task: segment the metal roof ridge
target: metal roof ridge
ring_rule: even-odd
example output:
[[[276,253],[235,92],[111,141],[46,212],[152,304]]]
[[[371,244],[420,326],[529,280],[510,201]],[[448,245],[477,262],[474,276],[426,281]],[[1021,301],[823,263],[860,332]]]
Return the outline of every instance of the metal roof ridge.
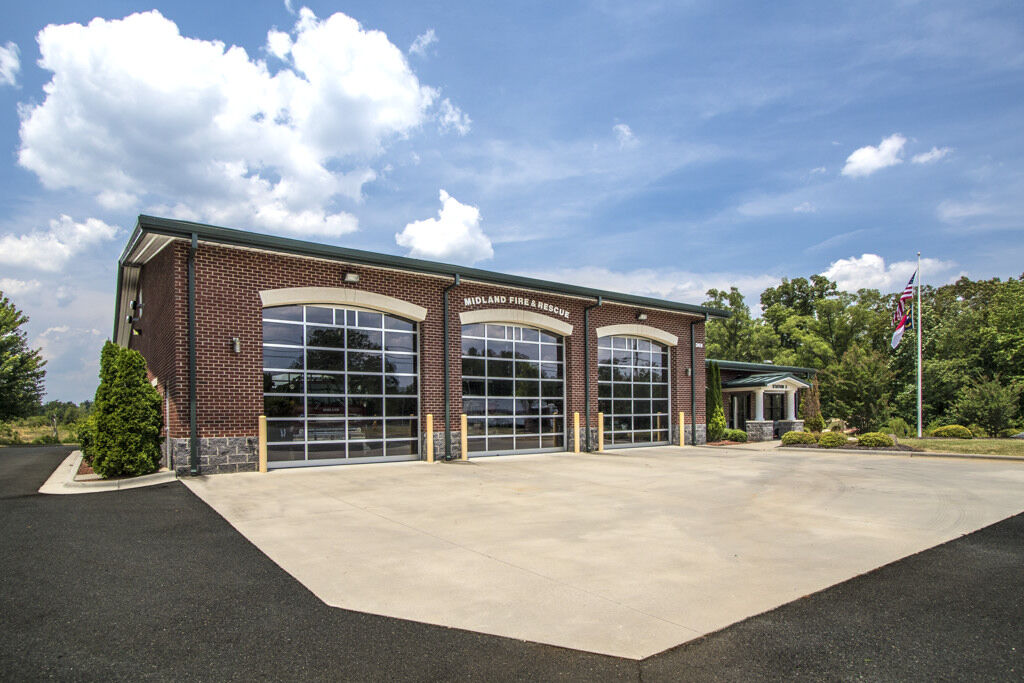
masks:
[[[136,230],[185,237],[195,233],[203,240],[249,247],[254,247],[314,256],[330,257],[371,266],[382,266],[417,272],[453,276],[457,274],[464,278],[490,283],[517,286],[592,298],[602,297],[610,302],[722,318],[730,317],[731,313],[725,310],[670,300],[605,290],[476,268],[344,247],[182,220],[139,214]],[[128,253],[127,245],[124,256]]]

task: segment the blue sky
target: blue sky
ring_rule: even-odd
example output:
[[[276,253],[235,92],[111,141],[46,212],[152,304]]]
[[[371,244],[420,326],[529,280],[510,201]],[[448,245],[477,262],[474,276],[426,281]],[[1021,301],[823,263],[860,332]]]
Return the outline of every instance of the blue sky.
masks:
[[[781,277],[827,273],[845,287],[902,288],[921,249],[927,282],[940,284],[957,277],[1019,276],[1024,268],[1024,161],[1020,129],[1024,114],[1024,8],[1016,2],[759,3],[755,2],[503,3],[298,2],[254,2],[242,16],[234,3],[55,2],[6,4],[0,12],[0,286],[31,317],[30,340],[48,357],[47,397],[82,401],[95,391],[98,349],[111,330],[116,260],[139,213],[173,216],[391,253],[412,255],[699,303],[706,288],[738,285],[751,300]]]

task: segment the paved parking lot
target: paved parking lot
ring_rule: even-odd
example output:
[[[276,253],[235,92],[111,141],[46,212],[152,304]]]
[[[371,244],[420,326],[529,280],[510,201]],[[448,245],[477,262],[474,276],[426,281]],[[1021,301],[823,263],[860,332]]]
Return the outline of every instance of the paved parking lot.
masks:
[[[207,477],[184,482],[273,560],[329,605],[600,653],[640,659],[1013,515],[1024,509],[1024,466],[1018,463],[842,454],[762,453],[741,450],[652,448],[597,455],[540,455],[478,459],[465,464],[394,463]]]

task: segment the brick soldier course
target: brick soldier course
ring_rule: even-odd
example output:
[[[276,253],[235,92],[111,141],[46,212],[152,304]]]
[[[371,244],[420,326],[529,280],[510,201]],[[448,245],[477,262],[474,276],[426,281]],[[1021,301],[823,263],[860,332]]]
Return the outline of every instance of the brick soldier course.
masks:
[[[426,317],[418,323],[420,455],[427,413],[433,415],[437,458],[443,458],[445,421],[451,425],[453,454],[457,455],[462,404],[460,314],[469,310],[502,309],[541,314],[572,326],[572,333],[564,336],[565,446],[572,450],[572,413],[580,412],[581,442],[585,415],[584,308],[602,303],[590,311],[590,403],[592,434],[596,434],[598,403],[598,349],[596,328],[614,325],[640,325],[674,335],[679,341],[669,348],[669,397],[672,443],[678,443],[677,415],[685,413],[687,444],[696,425],[697,444],[704,441],[705,354],[704,345],[705,321],[709,316],[724,317],[728,313],[704,307],[597,290],[418,260],[377,254],[180,221],[141,216],[119,264],[115,327],[116,342],[141,351],[166,406],[165,431],[172,466],[180,473],[189,473],[192,442],[190,430],[188,262],[192,251],[195,266],[196,410],[198,469],[200,473],[248,471],[257,468],[257,422],[263,411],[263,292],[293,288],[334,288],[383,295],[427,309]],[[449,291],[450,415],[444,415],[443,348],[443,289],[452,285],[457,273],[461,283]]]

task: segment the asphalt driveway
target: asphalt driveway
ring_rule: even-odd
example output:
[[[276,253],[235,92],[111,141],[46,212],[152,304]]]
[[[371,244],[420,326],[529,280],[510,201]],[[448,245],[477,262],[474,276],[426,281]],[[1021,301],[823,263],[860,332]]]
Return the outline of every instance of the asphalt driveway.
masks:
[[[62,448],[0,449],[0,680],[474,680],[699,681],[718,680],[1018,680],[1024,670],[1024,571],[1024,514],[1011,518],[643,660],[622,659],[328,607],[264,555],[180,483],[126,491],[74,496],[43,496],[34,492],[68,453]]]
[[[318,468],[190,479],[185,483],[274,561],[331,606],[640,660],[1010,516],[1024,509],[1024,467],[1016,463],[838,454],[762,453],[743,450],[664,448],[622,450],[604,455],[555,454],[478,459],[453,466],[411,463]]]

